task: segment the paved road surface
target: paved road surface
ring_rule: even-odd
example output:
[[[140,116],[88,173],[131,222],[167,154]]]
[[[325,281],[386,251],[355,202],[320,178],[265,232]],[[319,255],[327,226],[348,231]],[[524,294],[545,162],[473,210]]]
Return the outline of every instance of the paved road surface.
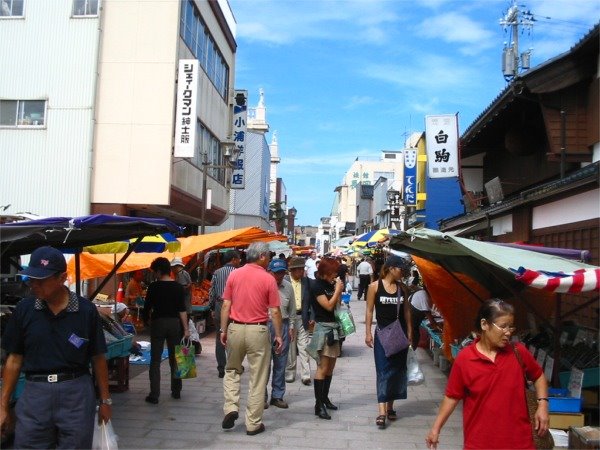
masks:
[[[175,400],[170,397],[167,360],[162,363],[162,393],[159,405],[152,405],[143,401],[149,390],[148,370],[132,370],[129,391],[122,393],[114,393],[113,422],[121,449],[132,448],[232,448],[241,446],[245,449],[298,448],[339,449],[351,448],[388,449],[423,449],[425,436],[434,418],[448,377],[435,366],[426,351],[418,349],[418,357],[426,379],[422,385],[409,387],[408,399],[395,402],[399,418],[384,430],[379,430],[374,423],[377,412],[373,351],[364,345],[364,320],[365,302],[356,302],[354,294],[351,308],[358,328],[357,333],[347,338],[343,348],[343,356],[338,361],[330,391],[331,400],[341,408],[337,411],[331,411],[332,421],[322,420],[315,416],[313,387],[296,382],[288,384],[285,399],[290,405],[289,409],[279,409],[272,406],[263,414],[266,432],[255,436],[245,435],[244,416],[248,377],[243,377],[240,417],[233,429],[225,431],[221,429],[223,397],[222,379],[218,379],[214,354],[214,333],[202,338],[203,353],[197,357],[198,379],[185,380],[181,400]],[[439,448],[462,448],[462,408],[458,407],[443,429]]]

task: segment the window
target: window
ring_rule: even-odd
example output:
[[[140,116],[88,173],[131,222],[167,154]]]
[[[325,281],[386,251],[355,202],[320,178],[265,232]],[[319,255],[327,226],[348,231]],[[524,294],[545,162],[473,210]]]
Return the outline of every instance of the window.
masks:
[[[200,65],[214,85],[221,96],[225,99],[227,98],[229,71],[228,67],[208,29],[201,17],[199,12],[191,0],[187,0],[181,9],[180,26],[180,35],[193,54],[199,61]]]
[[[0,17],[22,17],[24,9],[24,0],[0,0]]]
[[[45,125],[46,101],[42,100],[0,100],[0,127],[41,127]]]
[[[98,6],[99,0],[73,0],[73,9],[72,16],[98,16]]]

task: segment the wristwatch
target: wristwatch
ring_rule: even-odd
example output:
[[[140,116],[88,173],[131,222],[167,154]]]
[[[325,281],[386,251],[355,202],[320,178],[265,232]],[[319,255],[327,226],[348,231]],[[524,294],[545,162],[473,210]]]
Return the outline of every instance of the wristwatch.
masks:
[[[108,399],[100,399],[99,403],[102,405],[103,404],[105,404],[110,406],[114,403],[113,402],[111,398],[106,398]]]

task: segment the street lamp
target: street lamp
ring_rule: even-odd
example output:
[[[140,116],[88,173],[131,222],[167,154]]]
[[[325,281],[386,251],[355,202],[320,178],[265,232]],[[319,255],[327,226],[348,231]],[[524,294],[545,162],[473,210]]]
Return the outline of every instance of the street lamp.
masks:
[[[297,209],[295,207],[291,207],[288,211],[288,234],[289,236],[291,231],[292,235],[292,244],[295,244],[295,218],[297,213]]]
[[[203,179],[202,177],[202,200],[201,219],[200,234],[203,235],[205,234],[207,203],[207,173],[208,169],[231,169],[234,167],[237,156],[234,151],[234,142],[223,142],[221,145],[223,149],[223,154],[226,164],[224,165],[214,165],[209,163],[208,158],[208,152],[202,152]],[[225,180],[227,180],[227,171],[225,174]]]

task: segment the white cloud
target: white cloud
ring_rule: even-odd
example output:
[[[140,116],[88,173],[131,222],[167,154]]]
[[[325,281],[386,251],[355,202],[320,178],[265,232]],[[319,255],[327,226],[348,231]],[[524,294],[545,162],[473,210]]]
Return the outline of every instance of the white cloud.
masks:
[[[370,105],[376,102],[375,101],[372,97],[368,96],[352,96],[348,101],[348,103],[343,107],[346,109],[352,110],[362,106],[369,105]]]
[[[396,13],[397,3],[383,0],[364,1],[360,0],[310,1],[253,0],[229,0],[236,17],[238,37],[249,41],[269,43],[275,45],[287,45],[303,40],[365,41],[372,43],[379,44],[387,42],[388,34],[386,30],[399,19]]]
[[[492,32],[485,27],[483,23],[475,21],[465,15],[454,12],[450,12],[429,18],[420,23],[420,35],[432,39],[438,39],[453,44],[458,44],[462,53],[466,55],[473,55],[495,46],[498,45]]]

